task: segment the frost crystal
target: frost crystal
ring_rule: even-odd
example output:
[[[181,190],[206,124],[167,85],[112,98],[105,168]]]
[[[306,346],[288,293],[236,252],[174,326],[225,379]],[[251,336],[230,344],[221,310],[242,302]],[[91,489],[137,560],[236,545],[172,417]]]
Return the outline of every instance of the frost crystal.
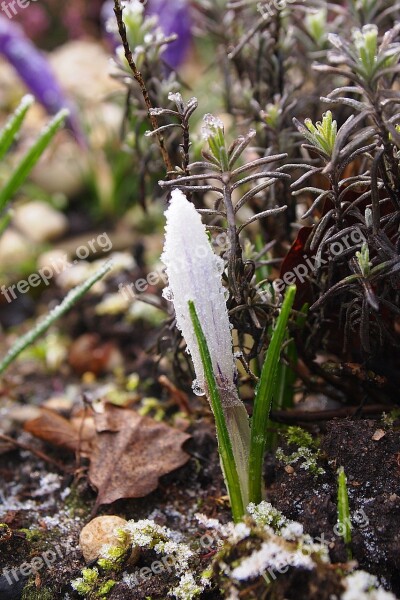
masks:
[[[169,208],[166,212],[167,223],[166,228],[166,236],[162,260],[166,266],[169,285],[163,295],[169,300],[173,299],[177,324],[186,342],[193,361],[197,378],[196,388],[205,389],[204,371],[196,338],[189,312],[188,301],[194,302],[208,345],[215,375],[221,387],[231,392],[223,395],[232,399],[238,398],[234,384],[235,368],[232,347],[232,342],[227,309],[221,279],[224,263],[222,259],[213,253],[204,225],[194,206],[180,190],[174,190]]]
[[[300,567],[310,570],[314,565],[312,559],[298,551],[291,552],[278,543],[271,540],[262,544],[260,549],[241,561],[239,565],[233,569],[231,574],[234,579],[241,580],[251,579],[260,575],[267,569],[281,569],[287,566]]]
[[[124,530],[129,534],[131,545],[137,546],[143,549],[152,549],[158,554],[164,554],[173,558],[173,562],[174,568],[177,573],[181,573],[187,569],[189,561],[194,554],[186,543],[176,541],[177,533],[164,526],[159,525],[150,519],[145,520],[130,521],[125,525]]]
[[[197,584],[192,574],[191,573],[187,573],[182,576],[180,580],[179,585],[169,592],[169,595],[179,600],[191,600],[196,597],[200,595],[204,588],[204,587]]]
[[[206,114],[204,117],[202,126],[201,131],[203,139],[207,141],[216,134],[218,130],[224,131],[224,125],[221,119],[211,114]]]
[[[344,581],[348,589],[341,595],[341,600],[395,600],[395,595],[380,588],[377,589],[378,583],[376,577],[364,571],[357,571],[347,576]]]

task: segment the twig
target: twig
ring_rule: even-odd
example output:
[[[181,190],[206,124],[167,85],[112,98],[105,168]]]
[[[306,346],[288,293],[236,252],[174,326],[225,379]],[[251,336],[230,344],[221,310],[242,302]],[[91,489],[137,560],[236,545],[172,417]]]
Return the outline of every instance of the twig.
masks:
[[[390,410],[390,407],[379,405],[371,405],[361,409],[358,407],[345,407],[331,410],[309,411],[304,411],[295,409],[283,410],[272,410],[270,417],[273,421],[284,423],[309,422],[320,421],[327,421],[336,418],[344,418],[358,416],[362,416],[382,414],[384,412]]]
[[[114,0],[114,11],[116,18],[119,32],[122,42],[126,59],[135,79],[139,85],[148,113],[151,124],[154,131],[158,129],[159,125],[156,116],[150,112],[153,107],[145,82],[141,73],[138,69],[132,55],[127,37],[126,28],[123,19],[123,11],[120,0]],[[168,173],[174,170],[164,143],[164,138],[160,132],[156,134],[162,156],[167,172]]]
[[[72,467],[67,467],[63,465],[57,461],[46,454],[28,445],[18,441],[4,434],[0,434],[0,439],[13,445],[17,447],[28,451],[35,455],[39,458],[44,461],[52,464],[62,471],[67,472],[72,472]]]

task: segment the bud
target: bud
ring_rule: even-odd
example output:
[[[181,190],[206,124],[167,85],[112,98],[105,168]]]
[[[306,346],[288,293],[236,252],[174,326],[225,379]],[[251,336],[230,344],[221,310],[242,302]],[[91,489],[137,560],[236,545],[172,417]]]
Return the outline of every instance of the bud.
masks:
[[[224,127],[223,123],[221,119],[210,114],[206,114],[203,120],[203,124],[201,131],[203,139],[208,142],[211,153],[218,162],[222,171],[228,171],[228,158],[225,144]]]

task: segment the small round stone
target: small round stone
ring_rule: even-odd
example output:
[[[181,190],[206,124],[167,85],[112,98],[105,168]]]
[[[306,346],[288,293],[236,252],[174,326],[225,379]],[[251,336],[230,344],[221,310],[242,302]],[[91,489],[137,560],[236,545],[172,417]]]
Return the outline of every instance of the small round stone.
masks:
[[[118,529],[122,528],[127,524],[126,520],[115,515],[106,515],[97,517],[84,526],[80,534],[79,540],[79,544],[86,563],[90,563],[98,559],[103,545],[108,544],[115,546],[121,546],[121,541],[118,536]],[[139,548],[133,548],[132,553],[129,560],[129,564],[132,565],[136,563],[139,557],[140,552]]]
[[[289,474],[293,474],[295,472],[294,468],[290,465],[286,465],[288,466],[285,466],[284,470]]]

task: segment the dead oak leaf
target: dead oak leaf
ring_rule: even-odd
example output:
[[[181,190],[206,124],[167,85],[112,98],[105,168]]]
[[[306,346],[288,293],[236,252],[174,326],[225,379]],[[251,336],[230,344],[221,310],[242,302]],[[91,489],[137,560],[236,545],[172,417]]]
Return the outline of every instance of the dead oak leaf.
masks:
[[[51,410],[42,408],[39,417],[25,422],[24,426],[24,430],[36,437],[55,446],[64,448],[75,452],[79,444],[79,435],[77,430],[72,426],[68,420],[55,412]]]
[[[82,456],[86,456],[90,450],[91,440],[95,434],[94,427],[90,428],[90,418],[84,416],[76,417],[70,421],[54,411],[46,408],[40,408],[40,415],[36,418],[25,422],[23,429],[32,435],[54,446],[75,452],[79,451]]]
[[[97,433],[92,453],[90,457],[89,480],[98,491],[96,508],[103,504],[108,504],[122,498],[136,498],[146,496],[157,488],[160,477],[184,465],[190,456],[182,450],[182,445],[191,436],[147,417],[141,416],[135,411],[107,405],[104,413],[95,415],[95,422]]]

